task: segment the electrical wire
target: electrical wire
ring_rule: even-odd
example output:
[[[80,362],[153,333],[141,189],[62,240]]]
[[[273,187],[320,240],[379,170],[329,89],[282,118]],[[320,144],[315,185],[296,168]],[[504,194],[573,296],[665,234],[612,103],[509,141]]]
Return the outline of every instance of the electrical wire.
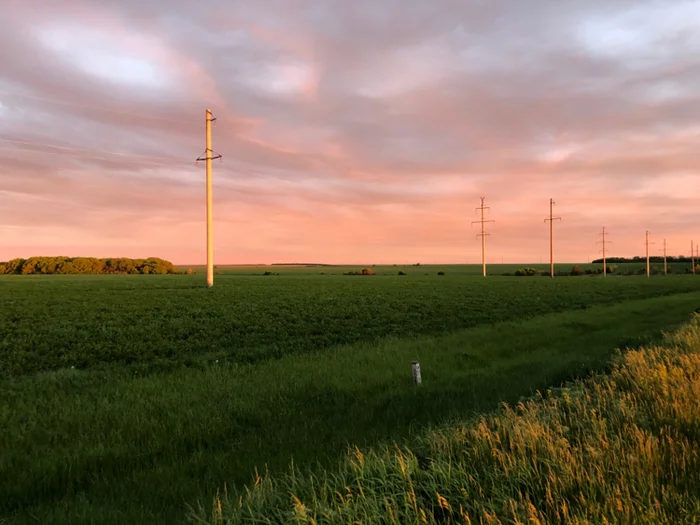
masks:
[[[42,155],[61,155],[84,159],[104,161],[130,165],[143,165],[145,164],[155,166],[166,167],[172,169],[174,164],[180,164],[183,166],[190,164],[185,161],[173,161],[169,163],[165,163],[146,160],[135,160],[93,156],[77,153],[73,153],[65,151],[41,151],[33,149],[23,148],[18,147],[0,146],[0,149],[14,151],[32,153],[38,153]]]
[[[180,162],[185,162],[180,159],[155,155],[151,155],[128,153],[92,148],[86,148],[53,144],[34,141],[29,141],[10,139],[0,137],[0,142],[6,142],[16,144],[50,148],[55,149],[82,152],[80,151],[92,152],[102,154],[108,154],[127,157],[135,157],[165,161]]]
[[[192,124],[192,120],[187,120],[168,117],[162,117],[137,113],[126,111],[103,107],[101,107],[49,98],[25,94],[12,93],[4,91],[0,91],[0,95],[38,100],[54,103],[75,106],[98,111],[102,111],[111,113],[137,117],[140,119],[146,119],[157,120],[181,123]]]

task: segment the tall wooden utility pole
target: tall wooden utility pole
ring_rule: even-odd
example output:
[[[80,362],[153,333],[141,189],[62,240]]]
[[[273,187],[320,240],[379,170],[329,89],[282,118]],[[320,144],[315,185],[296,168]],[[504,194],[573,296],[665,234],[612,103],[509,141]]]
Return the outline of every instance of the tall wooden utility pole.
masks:
[[[205,120],[206,148],[204,156],[197,159],[197,161],[206,161],[206,220],[207,242],[207,286],[212,288],[214,279],[213,274],[213,231],[212,188],[212,160],[222,157],[221,155],[215,154],[211,148],[211,123],[216,120],[209,109],[205,110]]]
[[[691,268],[692,274],[695,274],[695,265],[694,248],[694,244],[692,240],[691,241]]]
[[[649,242],[649,231],[646,231],[646,238],[645,242],[646,248],[646,274],[649,279],[650,276],[650,265],[649,248],[649,244],[655,244]]]
[[[666,239],[663,240],[664,260],[664,275],[667,275],[667,252]]]
[[[606,234],[605,227],[602,227],[602,233],[599,235],[602,235],[602,239],[601,241],[597,241],[598,243],[602,243],[603,265],[603,276],[605,277],[607,274],[606,250],[606,244],[608,244],[611,242],[606,240]]]
[[[475,209],[481,211],[481,217],[479,221],[472,221],[472,224],[481,223],[481,233],[476,235],[481,237],[482,243],[482,272],[484,277],[486,277],[486,270],[485,247],[485,237],[489,235],[485,230],[485,222],[496,222],[493,220],[485,220],[484,213],[485,210],[490,209],[490,207],[485,207],[484,204],[485,197],[481,197],[481,206]]]
[[[550,211],[549,218],[545,218],[545,222],[549,221],[550,225],[550,275],[552,279],[554,276],[554,269],[553,246],[553,224],[554,220],[561,220],[561,217],[553,217],[553,206],[555,203],[551,197],[550,199]]]

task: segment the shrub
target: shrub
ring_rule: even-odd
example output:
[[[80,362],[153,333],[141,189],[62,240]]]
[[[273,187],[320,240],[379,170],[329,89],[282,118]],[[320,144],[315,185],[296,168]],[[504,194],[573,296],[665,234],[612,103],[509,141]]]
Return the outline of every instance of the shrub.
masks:
[[[349,275],[347,276],[355,275],[359,276],[360,275],[375,275],[375,273],[372,269],[368,268],[363,269],[362,271],[348,272],[343,275]]]
[[[444,276],[446,274],[442,271],[440,271],[436,273],[438,274],[436,275],[440,276]]]
[[[399,276],[403,276],[408,275],[405,272],[401,271],[399,271],[398,274]]]
[[[580,266],[576,265],[574,267],[573,265],[571,272],[569,273],[573,276],[577,276],[584,275],[584,272]]]
[[[537,270],[534,268],[523,268],[516,270],[516,271],[514,275],[517,276],[533,276],[537,274]]]

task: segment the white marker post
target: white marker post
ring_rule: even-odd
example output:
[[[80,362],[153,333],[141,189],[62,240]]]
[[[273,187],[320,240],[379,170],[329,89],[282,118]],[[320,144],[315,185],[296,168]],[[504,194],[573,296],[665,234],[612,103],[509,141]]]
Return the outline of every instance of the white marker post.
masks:
[[[412,372],[414,384],[416,386],[421,384],[421,378],[420,363],[417,361],[412,361]]]

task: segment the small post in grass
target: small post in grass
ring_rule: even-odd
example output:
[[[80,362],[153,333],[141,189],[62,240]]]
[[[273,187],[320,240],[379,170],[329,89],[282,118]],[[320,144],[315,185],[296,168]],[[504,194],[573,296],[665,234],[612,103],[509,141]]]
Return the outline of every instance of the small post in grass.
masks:
[[[412,361],[412,372],[414,384],[415,385],[417,386],[421,384],[421,377],[420,364],[417,360],[413,360],[415,361]]]

